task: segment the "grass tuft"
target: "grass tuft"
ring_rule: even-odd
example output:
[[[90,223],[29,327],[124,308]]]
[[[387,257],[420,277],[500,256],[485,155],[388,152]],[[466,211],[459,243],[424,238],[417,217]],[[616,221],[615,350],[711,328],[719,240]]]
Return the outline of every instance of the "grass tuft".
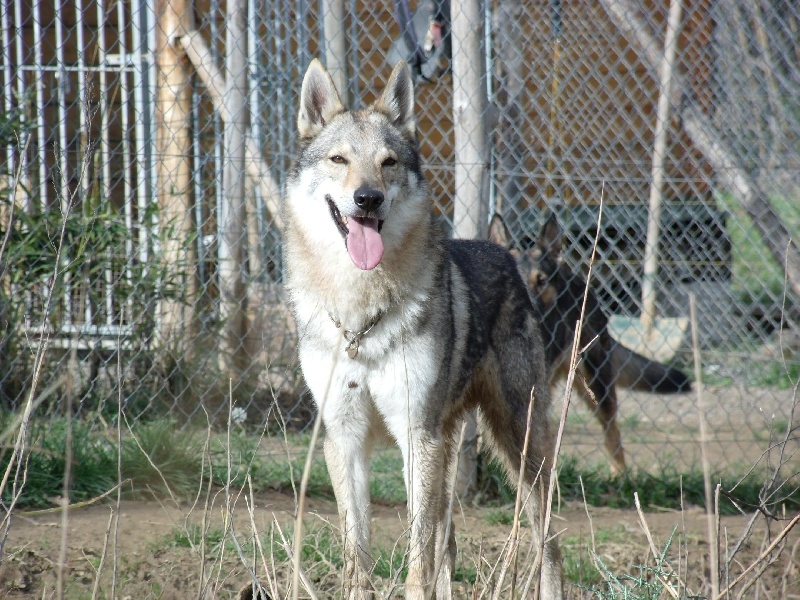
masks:
[[[30,433],[31,446],[27,466],[27,480],[19,500],[19,505],[37,508],[46,507],[58,502],[63,493],[66,458],[68,423],[64,417],[32,422]],[[70,501],[78,502],[93,498],[112,488],[117,483],[117,456],[115,444],[82,421],[72,421],[72,453],[73,459],[70,489]],[[11,448],[6,447],[0,455],[0,469],[5,472],[12,454]],[[3,502],[9,502],[12,489],[8,485],[4,491]],[[2,425],[3,431],[7,428],[11,419],[7,418]]]
[[[123,441],[122,452],[122,472],[124,478],[130,478],[132,482],[132,490],[135,495],[147,493],[165,493],[169,490],[178,497],[186,497],[196,491],[201,483],[204,438],[194,431],[177,429],[172,422],[164,420],[147,423],[136,428],[132,436],[128,435]]]

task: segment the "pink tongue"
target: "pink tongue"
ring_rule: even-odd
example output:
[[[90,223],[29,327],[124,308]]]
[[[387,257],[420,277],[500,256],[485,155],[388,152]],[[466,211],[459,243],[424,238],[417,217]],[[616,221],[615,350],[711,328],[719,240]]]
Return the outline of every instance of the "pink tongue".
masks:
[[[349,230],[346,243],[349,254],[354,264],[359,268],[365,270],[370,270],[374,268],[380,263],[384,250],[382,239],[378,229],[378,219],[373,218],[351,217],[348,221],[347,226]]]

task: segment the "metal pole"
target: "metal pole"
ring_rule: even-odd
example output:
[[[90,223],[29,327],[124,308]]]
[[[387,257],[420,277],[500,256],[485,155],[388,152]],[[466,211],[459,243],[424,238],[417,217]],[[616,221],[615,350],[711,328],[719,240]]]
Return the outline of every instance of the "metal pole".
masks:
[[[37,127],[37,137],[39,161],[39,201],[42,208],[47,209],[48,186],[47,177],[46,154],[45,123],[44,113],[45,109],[43,79],[40,75],[43,71],[43,43],[41,6],[37,1],[33,27],[34,32],[35,76]]]
[[[461,238],[485,237],[486,223],[486,202],[482,195],[487,162],[486,151],[486,134],[484,126],[485,94],[483,59],[481,44],[483,18],[480,0],[470,0],[452,5],[453,114],[455,141],[455,169],[454,236]]]
[[[325,42],[325,54],[326,68],[332,78],[342,100],[347,106],[348,96],[347,79],[345,63],[346,59],[346,39],[344,26],[345,8],[345,0],[326,0],[322,4],[324,13],[323,18]]]
[[[225,161],[223,173],[224,194],[219,217],[220,236],[218,245],[220,302],[220,319],[224,327],[224,333],[221,338],[220,365],[232,374],[240,373],[247,364],[244,356],[246,325],[244,251],[246,228],[245,182],[245,159],[247,116],[245,107],[248,81],[247,56],[246,0],[229,0],[226,4],[226,19],[225,62],[227,71],[225,97],[229,117],[226,122],[224,141]]]
[[[123,134],[122,139],[124,185],[124,217],[126,230],[132,234],[133,230],[133,209],[134,195],[132,185],[133,174],[132,170],[129,114],[130,94],[128,82],[129,66],[129,59],[127,43],[127,23],[125,17],[125,3],[121,0],[117,0],[117,18],[119,34],[120,80],[121,99],[122,105],[121,117]],[[128,287],[132,290],[133,278],[132,268],[134,250],[133,236],[129,234],[125,241],[125,276]],[[129,318],[133,307],[133,295],[129,293],[128,304]],[[113,325],[114,320],[113,315],[109,312],[109,325]],[[117,325],[122,326],[121,319]]]
[[[451,6],[451,20],[453,83],[453,112],[455,139],[455,162],[454,237],[463,238],[485,237],[487,224],[486,200],[483,196],[484,184],[487,176],[486,135],[484,125],[485,90],[483,60],[481,49],[481,26],[483,19],[480,0],[470,0],[460,3],[453,2]],[[456,490],[460,497],[470,493],[476,488],[478,431],[474,413],[467,416],[463,442],[459,456]]]

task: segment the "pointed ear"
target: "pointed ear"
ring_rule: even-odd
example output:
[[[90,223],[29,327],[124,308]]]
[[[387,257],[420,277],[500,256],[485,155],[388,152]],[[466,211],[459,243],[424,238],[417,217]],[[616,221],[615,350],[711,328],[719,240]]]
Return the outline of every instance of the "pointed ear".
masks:
[[[411,72],[408,66],[404,61],[400,61],[392,72],[384,92],[375,104],[375,109],[387,115],[393,124],[412,137],[416,138],[416,127],[414,111],[414,92]]]
[[[501,246],[506,249],[509,249],[511,245],[511,238],[510,233],[503,219],[499,214],[495,213],[490,220],[488,236],[490,241]]]
[[[318,59],[314,59],[309,66],[302,83],[299,111],[297,125],[301,139],[316,136],[331,119],[338,114],[345,111],[332,78]]]
[[[540,233],[535,245],[540,248],[545,254],[550,254],[554,257],[560,256],[563,242],[562,237],[562,232],[555,213],[551,212]]]

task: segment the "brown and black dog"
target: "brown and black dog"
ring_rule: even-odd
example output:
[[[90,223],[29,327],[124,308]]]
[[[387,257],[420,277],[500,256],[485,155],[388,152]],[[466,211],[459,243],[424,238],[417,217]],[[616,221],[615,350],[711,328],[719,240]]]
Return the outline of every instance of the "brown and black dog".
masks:
[[[575,389],[594,413],[604,430],[604,444],[610,456],[612,473],[621,473],[626,467],[620,433],[616,421],[618,404],[615,386],[652,393],[669,394],[688,392],[691,388],[691,383],[686,375],[678,369],[654,361],[632,351],[615,340],[608,331],[608,319],[591,287],[586,296],[586,305],[579,343],[581,348],[586,348],[578,365],[578,375],[575,379]],[[551,385],[567,375],[576,322],[580,319],[587,282],[582,276],[574,272],[561,260],[563,235],[555,214],[551,213],[532,247],[525,250],[511,248],[510,234],[501,217],[495,213],[490,224],[490,239],[509,249],[516,259],[535,306],[540,314]]]

